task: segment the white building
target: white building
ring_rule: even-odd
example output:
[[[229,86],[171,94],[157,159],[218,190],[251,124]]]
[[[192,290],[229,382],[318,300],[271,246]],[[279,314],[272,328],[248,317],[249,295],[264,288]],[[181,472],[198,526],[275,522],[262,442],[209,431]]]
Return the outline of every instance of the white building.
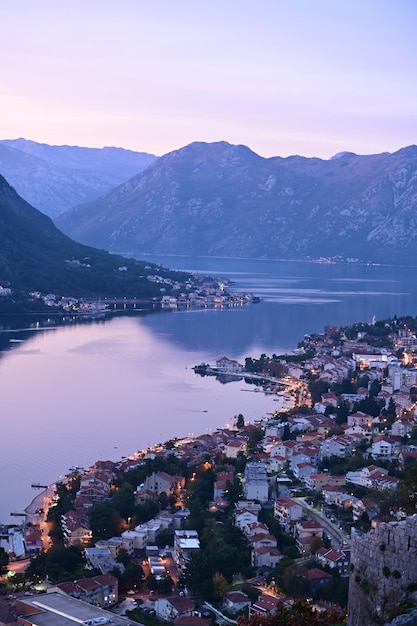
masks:
[[[200,549],[200,545],[197,530],[176,530],[174,533],[174,546],[173,557],[179,569],[184,568],[191,557],[191,553]]]
[[[246,465],[244,476],[244,494],[247,499],[252,500],[257,500],[261,502],[268,502],[268,485],[266,467],[264,463],[255,462],[251,462]]]

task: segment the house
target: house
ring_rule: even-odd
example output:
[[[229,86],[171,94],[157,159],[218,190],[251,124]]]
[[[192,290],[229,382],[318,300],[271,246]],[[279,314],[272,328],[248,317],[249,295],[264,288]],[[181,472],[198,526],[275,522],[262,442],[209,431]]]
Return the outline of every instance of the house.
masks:
[[[403,469],[409,464],[411,464],[417,461],[417,449],[403,447],[399,453],[398,457],[401,468]]]
[[[254,548],[269,547],[276,547],[277,541],[275,537],[269,534],[259,533],[260,534],[255,534],[250,537],[249,540],[251,544]]]
[[[183,569],[190,559],[192,553],[200,549],[200,545],[197,530],[174,530],[174,543],[173,558],[179,569]]]
[[[135,505],[144,505],[150,502],[156,502],[158,499],[158,495],[152,490],[139,487],[135,492]]]
[[[96,576],[92,578],[86,578],[68,582],[60,583],[50,590],[61,592],[88,603],[105,608],[112,606],[118,602],[118,579],[108,572],[107,574]]]
[[[340,576],[345,577],[349,576],[350,553],[349,549],[339,551],[332,548],[328,549],[326,548],[322,548],[316,552],[316,558],[321,564],[326,565],[333,570],[338,572]]]
[[[296,545],[298,550],[300,554],[304,556],[313,554],[317,546],[316,539],[312,535],[300,537],[296,539]]]
[[[343,487],[336,485],[330,485],[323,487],[322,492],[323,497],[326,503],[329,504],[335,504],[335,503],[337,496],[341,494],[341,493],[345,493]]]
[[[230,459],[237,458],[241,454],[246,452],[247,447],[247,443],[245,439],[236,438],[226,443],[224,450],[226,457]]]
[[[245,467],[244,480],[244,493],[246,498],[250,500],[257,500],[261,502],[267,502],[268,498],[268,484],[265,464],[260,462],[248,462]]]
[[[213,500],[223,496],[229,482],[233,483],[234,475],[232,471],[230,472],[219,472],[216,476],[216,480],[214,484]]]
[[[304,481],[312,474],[316,473],[317,467],[308,462],[301,462],[293,466],[293,472],[295,477],[300,480]]]
[[[186,597],[173,596],[168,598],[159,598],[155,601],[154,606],[156,617],[161,620],[172,622],[180,616],[191,616],[194,609],[194,601]]]
[[[251,601],[246,594],[240,591],[236,591],[234,592],[230,592],[225,595],[223,601],[223,605],[224,609],[233,614],[238,612],[244,609],[250,605]]]
[[[254,522],[247,525],[244,532],[249,540],[252,536],[261,534],[268,535],[270,534],[268,526],[266,524],[259,522]]]
[[[215,512],[222,512],[226,511],[226,509],[230,507],[230,502],[224,498],[220,497],[218,497],[209,503],[209,508],[210,512],[214,513]]]
[[[90,530],[88,517],[83,510],[71,510],[61,516],[61,525],[64,537],[64,540],[67,545],[79,545],[84,546],[88,545],[92,538],[92,531]]]
[[[294,525],[294,533],[297,538],[309,536],[323,538],[323,529],[321,525],[317,522],[312,520],[297,520]]]
[[[287,497],[282,497],[275,500],[274,507],[274,515],[284,527],[289,527],[290,523],[301,519],[303,514],[303,510],[300,504],[294,500]]]
[[[185,484],[185,479],[180,476],[173,476],[165,472],[154,472],[144,480],[144,489],[150,490],[158,495],[162,493],[171,494],[175,491],[184,488]]]
[[[373,458],[389,458],[391,457],[398,442],[398,440],[391,436],[381,435],[374,438],[372,444],[371,453]]]
[[[25,542],[26,553],[30,556],[38,555],[43,549],[42,534],[41,529],[37,526],[27,526],[24,530],[23,534],[24,544]]]
[[[334,456],[345,458],[351,455],[356,445],[362,440],[362,436],[358,434],[352,434],[350,435],[342,435],[329,437],[322,442],[320,454],[321,454],[321,458],[326,458]]]
[[[346,482],[344,476],[335,476],[331,475],[327,472],[323,472],[321,473],[315,473],[311,475],[305,479],[305,484],[308,488],[316,491],[320,491],[324,486],[329,485],[338,485],[343,486]]]
[[[347,426],[362,426],[371,427],[374,421],[373,417],[361,411],[357,411],[347,417]]]
[[[116,561],[107,547],[93,547],[91,548],[85,548],[85,555],[88,567],[91,569],[98,569],[103,575],[117,567],[122,572],[125,570],[124,566]]]
[[[134,542],[131,538],[119,537],[113,537],[106,540],[99,540],[96,544],[96,548],[108,548],[113,558],[116,559],[119,555],[121,550],[125,550],[130,555],[132,555],[134,551]]]
[[[401,418],[394,422],[391,427],[391,435],[403,438],[404,437],[412,432],[414,425],[413,419]]]
[[[244,371],[244,366],[236,361],[225,356],[224,356],[216,360],[216,368],[222,373],[240,373]]]
[[[332,580],[332,576],[327,572],[318,568],[313,568],[308,570],[307,570],[306,574],[308,582],[309,590],[310,594],[314,594],[320,586],[329,582]]]
[[[250,617],[255,614],[262,615],[267,615],[276,612],[279,605],[280,601],[276,598],[267,594],[262,593],[258,600],[253,603],[249,608],[249,615]]]
[[[252,567],[267,567],[274,568],[279,563],[283,556],[277,547],[261,547],[253,548],[251,552],[251,561]]]
[[[290,466],[293,471],[295,466],[303,462],[307,462],[308,463],[316,468],[317,463],[319,459],[320,447],[312,445],[306,446],[302,446],[300,445],[297,449],[293,451],[292,457],[290,462]]]
[[[258,521],[258,513],[253,512],[246,509],[236,509],[234,519],[235,521],[235,525],[239,527],[244,533],[246,528],[248,525]]]

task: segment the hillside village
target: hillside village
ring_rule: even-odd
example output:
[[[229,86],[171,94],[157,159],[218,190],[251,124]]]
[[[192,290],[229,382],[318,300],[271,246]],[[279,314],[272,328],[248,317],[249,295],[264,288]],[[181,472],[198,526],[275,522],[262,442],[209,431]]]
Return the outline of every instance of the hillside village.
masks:
[[[15,302],[24,303],[28,311],[38,310],[53,311],[62,314],[80,317],[104,315],[121,309],[134,308],[146,302],[164,309],[191,308],[233,307],[259,301],[252,293],[231,291],[229,279],[201,276],[195,273],[191,274],[184,280],[185,273],[178,273],[179,277],[175,279],[175,273],[161,268],[161,274],[147,274],[144,280],[156,286],[157,295],[143,297],[103,297],[98,300],[94,298],[69,296],[55,293],[43,293],[37,290],[19,294],[18,290],[0,285],[0,305],[9,313],[14,311],[17,306]],[[80,261],[73,259],[67,263],[79,267],[83,265]],[[117,271],[123,273],[128,271],[127,266],[120,266]],[[152,270],[151,266],[145,266],[145,270]]]
[[[22,530],[12,529],[16,546],[16,534],[22,533],[22,550],[33,558],[22,585],[47,577],[50,597],[65,594],[108,609],[119,606],[124,597],[130,619],[143,620],[145,616],[185,626],[207,626],[209,618],[219,614],[233,623],[237,615],[268,615],[301,599],[320,611],[336,605],[346,611],[349,576],[356,566],[351,561],[351,539],[385,524],[398,524],[416,512],[413,496],[417,455],[417,415],[416,319],[394,319],[340,329],[327,326],[322,334],[305,337],[294,355],[248,358],[244,365],[222,356],[209,370],[217,376],[248,378],[260,392],[277,394],[279,410],[254,424],[246,424],[243,415],[235,416],[234,426],[198,436],[171,440],[115,462],[99,461],[89,469],[74,468],[49,496],[46,505],[35,510]],[[78,550],[83,568],[70,580],[68,570],[50,568],[42,556],[64,547]],[[21,598],[16,601],[17,612],[30,600]]]

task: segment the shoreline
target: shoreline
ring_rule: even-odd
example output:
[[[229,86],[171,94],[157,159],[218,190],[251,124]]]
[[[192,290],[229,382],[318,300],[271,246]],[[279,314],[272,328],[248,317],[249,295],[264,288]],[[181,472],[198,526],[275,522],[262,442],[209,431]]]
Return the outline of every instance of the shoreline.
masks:
[[[45,512],[45,502],[50,500],[51,496],[53,493],[54,482],[45,489],[43,489],[38,493],[37,493],[29,504],[25,509],[24,507],[24,513],[26,514],[25,521],[25,525],[30,524],[28,523],[37,524],[39,521],[39,515],[36,511],[42,508]]]

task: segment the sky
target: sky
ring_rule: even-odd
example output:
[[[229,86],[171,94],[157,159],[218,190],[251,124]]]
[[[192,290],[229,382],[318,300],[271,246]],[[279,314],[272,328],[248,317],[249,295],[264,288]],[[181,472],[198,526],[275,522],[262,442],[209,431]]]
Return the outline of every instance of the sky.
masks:
[[[417,0],[406,0],[150,0],[1,0],[0,13],[1,30],[0,139],[24,138],[43,143],[93,147],[114,146],[161,155],[196,141],[244,144],[263,157],[298,155],[328,158],[341,151],[369,154],[395,150],[417,143]]]

